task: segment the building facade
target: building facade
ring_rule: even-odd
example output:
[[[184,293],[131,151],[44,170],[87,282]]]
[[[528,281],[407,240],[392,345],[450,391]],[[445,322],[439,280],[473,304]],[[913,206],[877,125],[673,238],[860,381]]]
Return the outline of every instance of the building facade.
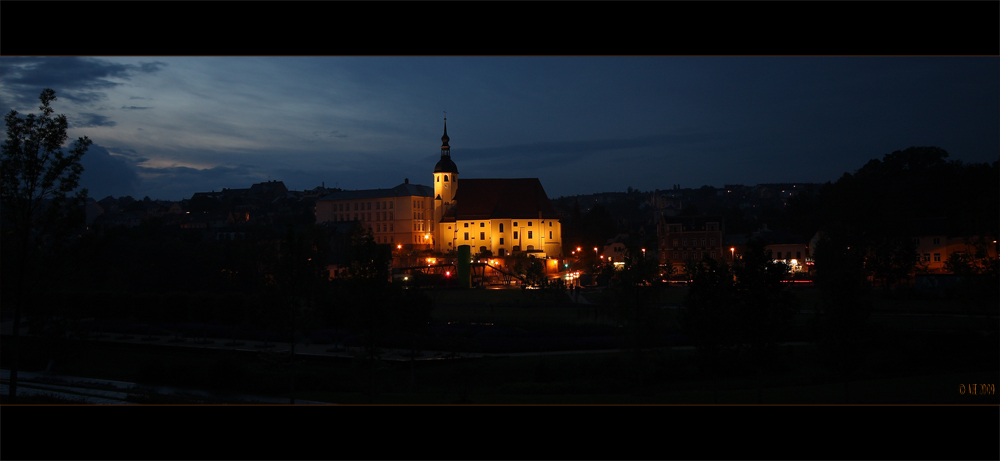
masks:
[[[730,249],[723,247],[724,221],[722,216],[662,216],[657,227],[659,264],[664,265],[672,265],[679,270],[687,263],[693,260],[697,261],[707,257],[723,261],[731,261],[732,255]]]
[[[561,228],[560,221],[538,178],[500,179],[459,179],[458,167],[451,158],[447,129],[445,120],[440,159],[435,166],[433,175],[434,187],[433,207],[435,227],[433,239],[437,250],[445,253],[457,250],[458,246],[469,245],[473,254],[488,251],[495,256],[505,256],[522,252],[535,257],[555,257],[561,254]]]
[[[316,223],[357,221],[372,232],[377,243],[395,245],[408,250],[425,250],[433,248],[433,212],[432,189],[427,186],[412,184],[406,179],[404,183],[390,189],[373,189],[335,192],[316,201]]]

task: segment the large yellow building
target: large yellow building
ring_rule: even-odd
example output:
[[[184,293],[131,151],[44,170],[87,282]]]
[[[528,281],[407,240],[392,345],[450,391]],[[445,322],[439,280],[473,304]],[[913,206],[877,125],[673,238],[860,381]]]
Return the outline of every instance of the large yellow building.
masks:
[[[502,179],[463,179],[459,182],[457,166],[451,159],[445,120],[440,159],[433,170],[433,187],[405,183],[390,189],[375,189],[336,192],[316,201],[316,222],[359,221],[373,232],[377,243],[400,245],[405,249],[423,250],[432,249],[445,253],[456,251],[459,245],[470,245],[473,254],[489,250],[494,256],[505,256],[521,252],[536,257],[555,257],[561,255],[561,224],[538,178]]]
[[[561,255],[561,224],[538,178],[502,179],[459,179],[458,167],[451,158],[446,122],[442,138],[441,157],[434,170],[434,221],[436,225],[434,240],[436,249],[444,253],[456,250],[459,245],[469,245],[473,254],[488,250],[494,255],[504,256],[520,252],[537,257],[555,257]]]

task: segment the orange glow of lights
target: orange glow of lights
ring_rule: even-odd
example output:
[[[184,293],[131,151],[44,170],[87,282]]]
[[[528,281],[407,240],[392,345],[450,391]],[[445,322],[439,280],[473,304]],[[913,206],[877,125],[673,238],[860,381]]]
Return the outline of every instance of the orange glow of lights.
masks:
[[[581,251],[582,250],[579,246],[576,250],[577,251]]]
[[[446,271],[446,277],[449,276],[450,276],[450,271]]]

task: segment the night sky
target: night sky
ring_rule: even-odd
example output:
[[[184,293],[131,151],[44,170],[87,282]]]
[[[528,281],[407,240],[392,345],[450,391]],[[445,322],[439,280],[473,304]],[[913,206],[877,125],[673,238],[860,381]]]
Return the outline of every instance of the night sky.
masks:
[[[348,189],[389,188],[404,181],[427,185],[439,154],[442,120],[447,110],[451,151],[462,178],[539,177],[550,197],[598,192],[710,185],[831,181],[893,151],[913,146],[938,146],[964,162],[995,162],[1000,149],[1000,57],[168,57],[4,57],[0,59],[0,110],[37,113],[39,91],[48,86],[57,92],[56,112],[69,117],[71,139],[86,135],[95,142],[84,158],[83,184],[97,200],[109,195],[179,200],[200,191],[247,187],[256,182],[281,179],[293,191],[321,185]]]

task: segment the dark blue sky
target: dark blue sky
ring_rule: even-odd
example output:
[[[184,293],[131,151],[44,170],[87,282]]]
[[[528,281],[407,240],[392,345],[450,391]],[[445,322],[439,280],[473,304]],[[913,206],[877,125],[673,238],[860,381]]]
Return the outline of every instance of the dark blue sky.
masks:
[[[935,145],[966,162],[994,162],[1000,154],[1000,57],[318,57],[56,58],[0,57],[0,109],[37,112],[37,96],[45,86],[57,90],[56,112],[69,116],[71,138],[88,135],[95,143],[84,159],[83,183],[97,200],[111,194],[179,200],[200,191],[242,187],[274,178],[297,190],[325,184],[350,189],[393,187],[405,179],[428,185],[439,151],[443,110],[448,112],[452,154],[462,177],[539,177],[550,197],[594,192],[710,185],[773,182],[826,182],[861,167],[866,161],[906,147]]]

